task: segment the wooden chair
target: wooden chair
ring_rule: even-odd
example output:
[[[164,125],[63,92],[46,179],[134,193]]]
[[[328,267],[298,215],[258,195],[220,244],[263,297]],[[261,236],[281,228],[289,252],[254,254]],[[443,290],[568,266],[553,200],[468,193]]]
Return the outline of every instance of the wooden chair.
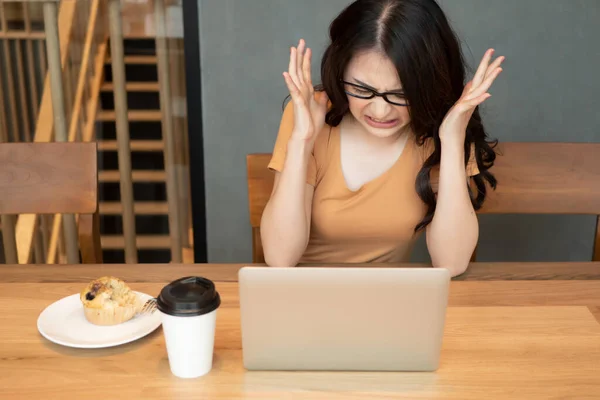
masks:
[[[499,145],[497,149],[499,153],[492,171],[499,183],[496,191],[488,190],[488,197],[479,214],[580,214],[596,215],[598,221],[594,242],[593,261],[600,261],[600,144],[580,143],[522,143],[506,142]],[[271,193],[274,175],[267,167],[271,154],[248,154],[247,159],[248,190],[253,247],[253,262],[265,262],[260,239],[260,218]]]
[[[252,237],[253,263],[265,263],[260,234],[260,222],[263,211],[270,197],[272,191],[274,180],[274,173],[268,169],[268,164],[271,158],[271,154],[265,153],[260,154],[247,154],[247,175],[250,221],[252,229]]]
[[[499,144],[497,151],[500,153],[492,170],[498,181],[498,188],[494,191],[488,190],[489,196],[479,214],[558,214],[573,215],[580,214],[595,215],[597,219],[597,228],[595,234],[592,261],[600,261],[600,143],[558,143],[540,142],[514,143],[508,142]]]
[[[0,143],[0,215],[27,214],[79,214],[78,234],[81,257],[84,263],[102,263],[98,211],[97,184],[97,144],[92,143]]]

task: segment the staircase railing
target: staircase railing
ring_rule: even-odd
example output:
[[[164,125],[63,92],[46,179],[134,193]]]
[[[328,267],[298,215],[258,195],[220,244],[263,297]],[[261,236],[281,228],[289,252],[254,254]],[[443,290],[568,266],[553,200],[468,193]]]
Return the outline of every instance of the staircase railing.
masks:
[[[106,50],[105,6],[102,0],[62,0],[59,5],[57,1],[29,1],[11,2],[24,11],[25,33],[31,32],[29,13],[32,9],[40,11],[39,6],[43,2],[44,32],[35,32],[35,39],[44,38],[46,46],[37,61],[44,77],[41,99],[35,106],[38,110],[33,138],[25,136],[23,140],[38,142],[63,141],[93,141],[94,124]],[[14,234],[17,252],[15,261],[8,250],[6,256],[6,262],[30,263],[33,256],[36,263],[54,263],[66,260],[70,263],[78,263],[76,216],[23,214],[18,216]],[[9,1],[4,1],[0,6],[0,20],[4,21]],[[2,24],[2,32],[12,37],[8,24]],[[11,236],[9,220],[8,226],[3,226],[3,236]],[[46,59],[50,69],[46,75]],[[60,105],[53,108],[53,103]]]
[[[78,5],[78,14],[83,17],[83,25],[77,20],[77,27],[86,28],[84,32],[77,32],[80,29],[74,29],[77,34],[77,39],[72,42],[75,47],[73,57],[68,60],[72,63],[77,63],[77,72],[67,77],[69,84],[65,85],[65,93],[70,93],[74,98],[72,103],[66,140],[71,142],[76,141],[90,142],[94,140],[94,126],[98,104],[99,91],[102,80],[102,68],[106,52],[106,31],[102,14],[105,12],[101,0],[92,0]],[[59,215],[54,215],[46,263],[51,264],[57,261],[62,252],[60,252],[63,224],[63,218]],[[76,85],[73,90],[71,79],[76,78]],[[76,240],[69,239],[76,244]],[[69,264],[75,261],[68,260]]]
[[[110,38],[119,162],[120,189],[126,262],[137,263],[137,255],[130,158],[130,147],[121,20],[121,0],[0,0],[0,141],[27,141],[40,142],[63,141],[94,141],[101,86],[104,78],[104,66],[109,51],[108,44]],[[170,0],[152,0],[156,41],[157,67],[162,119],[169,225],[172,262],[182,262],[182,250],[189,246],[189,181],[185,118],[173,111],[175,99],[186,97],[180,81],[183,76],[180,43],[168,37],[165,7],[175,4]],[[0,224],[3,239],[4,257],[7,263],[79,263],[77,232],[78,215],[59,215],[22,214],[17,216],[3,215]]]

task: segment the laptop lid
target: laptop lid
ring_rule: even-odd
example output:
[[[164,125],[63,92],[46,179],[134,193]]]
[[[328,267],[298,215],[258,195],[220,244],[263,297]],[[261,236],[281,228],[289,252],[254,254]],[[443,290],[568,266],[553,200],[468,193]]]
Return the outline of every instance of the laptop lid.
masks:
[[[391,371],[431,371],[438,368],[445,321],[450,275],[446,269],[423,268],[291,268],[245,267],[239,271],[239,286],[244,367],[249,370],[332,370]]]

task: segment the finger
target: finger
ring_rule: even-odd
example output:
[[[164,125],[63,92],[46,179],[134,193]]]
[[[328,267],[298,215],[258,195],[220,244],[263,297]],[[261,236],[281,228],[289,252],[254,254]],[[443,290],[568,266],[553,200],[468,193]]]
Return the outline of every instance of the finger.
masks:
[[[489,74],[493,72],[496,68],[500,67],[500,66],[505,59],[505,57],[504,56],[500,56],[502,57],[498,57],[487,69],[486,72],[485,77],[489,76]]]
[[[484,55],[481,61],[473,79],[473,87],[478,87],[481,83],[485,77],[485,73],[489,64],[489,62],[494,52],[494,49],[489,49]]]
[[[296,65],[298,81],[301,83],[305,82],[304,81],[302,71],[303,64],[306,45],[305,41],[302,38],[299,42],[298,46],[297,55],[297,67]]]
[[[472,90],[465,100],[470,100],[479,96],[483,94],[488,91],[491,86],[493,82],[502,71],[502,68],[498,67],[488,75],[482,83],[476,88]]]
[[[299,86],[299,82],[297,78],[297,49],[293,47],[292,46],[291,50],[289,67],[288,72],[293,82],[296,86]]]
[[[473,108],[479,105],[492,96],[488,93],[484,93],[484,94],[470,100],[464,102],[463,104],[467,106],[467,108]]]
[[[293,47],[291,47],[290,50],[290,57],[288,69],[288,73],[291,75],[295,74],[296,66],[296,49]]]
[[[472,88],[472,81],[469,81],[465,86],[462,93],[461,98],[468,96]]]
[[[309,86],[309,89],[312,93],[313,84],[312,86],[311,69],[311,58],[312,52],[310,48],[307,48],[304,57],[302,71],[303,69],[303,73],[304,83]]]
[[[292,78],[288,72],[284,72],[283,74],[285,82],[289,91],[291,96],[294,103],[302,102],[302,96],[299,89],[298,88],[294,82]]]

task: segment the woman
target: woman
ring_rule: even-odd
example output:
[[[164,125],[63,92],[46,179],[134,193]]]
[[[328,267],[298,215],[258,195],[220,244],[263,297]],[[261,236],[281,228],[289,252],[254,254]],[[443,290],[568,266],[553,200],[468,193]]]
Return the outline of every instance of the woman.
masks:
[[[486,52],[472,80],[465,85],[464,64],[459,43],[442,10],[434,0],[357,0],[346,8],[330,25],[330,45],[324,53],[321,65],[322,86],[314,90],[310,74],[311,51],[301,39],[297,48],[291,48],[289,68],[283,75],[292,99],[285,108],[269,168],[276,171],[273,191],[261,219],[261,237],[266,261],[269,266],[292,267],[299,262],[332,263],[407,262],[416,238],[424,229],[433,266],[447,268],[453,277],[465,271],[478,239],[478,222],[475,212],[485,200],[486,181],[495,188],[496,181],[488,169],[494,164],[495,152],[488,142],[477,107],[489,97],[488,89],[499,74],[504,57],[493,59],[493,49]]]

